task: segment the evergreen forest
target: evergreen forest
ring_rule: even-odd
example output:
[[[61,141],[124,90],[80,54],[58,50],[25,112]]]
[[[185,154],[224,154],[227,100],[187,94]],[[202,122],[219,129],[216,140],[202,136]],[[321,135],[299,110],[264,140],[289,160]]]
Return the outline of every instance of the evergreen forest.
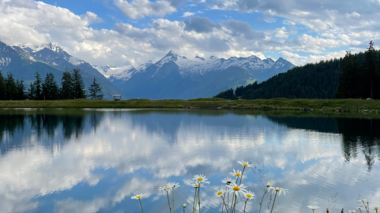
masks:
[[[52,73],[47,73],[44,80],[39,73],[35,73],[35,82],[30,82],[28,86],[23,80],[15,80],[12,74],[9,71],[5,77],[0,70],[0,100],[23,100],[27,99],[32,100],[44,100],[77,99],[81,99],[88,98],[98,100],[103,99],[102,89],[94,77],[93,84],[89,88],[89,94],[86,94],[86,92],[82,76],[80,69],[74,69],[70,72],[68,71],[64,72],[61,81],[61,85],[58,85]]]
[[[332,99],[337,98],[341,99],[356,98],[367,99],[365,98],[380,99],[380,51],[373,48],[374,43],[371,40],[368,47],[365,52],[355,53],[347,52],[343,58],[327,60],[296,67],[286,72],[274,76],[267,80],[260,83],[254,82],[245,86],[237,87],[235,90],[231,89],[224,91],[213,97],[233,100],[238,98],[243,99],[260,99],[283,98],[288,98],[293,99],[297,98],[310,99]]]

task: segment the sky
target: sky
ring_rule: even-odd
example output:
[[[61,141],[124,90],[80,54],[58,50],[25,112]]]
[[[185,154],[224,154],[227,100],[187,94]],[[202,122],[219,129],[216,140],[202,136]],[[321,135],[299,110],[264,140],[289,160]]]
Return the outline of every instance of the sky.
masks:
[[[154,62],[158,60],[171,50],[189,58],[197,56],[204,57],[216,56],[220,58],[257,56],[261,58],[271,58],[275,60],[282,57],[297,65],[301,65],[344,56],[346,51],[358,52],[366,49],[370,40],[375,41],[375,48],[380,46],[380,0],[255,0],[44,0],[40,1],[28,0],[0,0],[0,40],[10,45],[25,44],[31,46],[41,45],[51,42],[56,43],[72,55],[98,66],[110,65],[114,66],[139,65],[150,60]]]

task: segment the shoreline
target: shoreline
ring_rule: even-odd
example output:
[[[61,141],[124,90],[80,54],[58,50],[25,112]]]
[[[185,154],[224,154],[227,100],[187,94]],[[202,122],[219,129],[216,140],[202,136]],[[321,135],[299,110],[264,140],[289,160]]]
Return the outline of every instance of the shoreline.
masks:
[[[241,100],[228,100],[216,98],[206,98],[204,99],[180,100],[159,100],[137,99],[133,99],[121,101],[95,100],[82,99],[74,100],[35,101],[34,100],[12,101],[0,101],[0,108],[128,108],[132,109],[137,108],[164,108],[173,109],[177,108],[184,109],[241,109],[260,110],[301,111],[324,112],[357,113],[374,113],[376,114],[380,112],[380,100],[343,99],[287,99],[283,98],[271,99]]]

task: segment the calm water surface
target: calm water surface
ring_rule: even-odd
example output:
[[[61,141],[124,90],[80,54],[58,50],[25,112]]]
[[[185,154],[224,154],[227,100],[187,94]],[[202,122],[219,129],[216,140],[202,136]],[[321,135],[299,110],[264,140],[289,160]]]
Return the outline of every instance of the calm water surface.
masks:
[[[248,212],[258,212],[259,204],[267,180],[273,180],[276,186],[289,189],[289,195],[279,197],[276,201],[276,212],[311,212],[306,205],[317,205],[323,208],[329,207],[337,212],[344,206],[345,210],[357,208],[357,199],[362,198],[370,200],[372,205],[380,205],[380,120],[321,117],[269,116],[246,111],[131,110],[69,110],[65,109],[33,110],[14,110],[6,109],[0,111],[0,212],[57,212],[62,213],[121,212],[141,212],[138,201],[129,199],[135,193],[146,193],[149,197],[142,200],[145,212],[169,212],[166,197],[158,196],[157,188],[170,181],[178,182],[181,186],[175,193],[176,197],[175,204],[177,212],[182,212],[182,204],[187,203],[189,207],[186,212],[190,213],[194,190],[184,183],[197,174],[205,174],[211,182],[202,192],[203,212],[221,212],[221,199],[213,197],[214,189],[222,185],[221,180],[234,169],[242,169],[236,161],[246,160],[255,164],[256,168],[247,171],[248,178],[243,181],[257,195],[256,199],[248,203]],[[263,208],[267,209],[268,197],[266,197]],[[335,200],[330,197],[337,193]]]

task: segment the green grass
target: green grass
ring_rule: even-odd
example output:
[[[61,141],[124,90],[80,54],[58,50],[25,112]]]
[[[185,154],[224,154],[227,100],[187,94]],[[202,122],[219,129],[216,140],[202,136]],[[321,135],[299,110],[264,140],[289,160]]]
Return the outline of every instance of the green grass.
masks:
[[[247,109],[270,110],[301,110],[308,107],[312,111],[330,111],[353,112],[370,112],[375,113],[380,112],[380,100],[341,99],[287,99],[283,98],[271,99],[243,100],[228,100],[216,98],[199,98],[201,99],[183,100],[160,100],[134,99],[116,102],[103,100],[97,101],[81,99],[77,100],[38,101],[29,100],[21,101],[0,101],[0,108],[189,108],[212,109]]]

